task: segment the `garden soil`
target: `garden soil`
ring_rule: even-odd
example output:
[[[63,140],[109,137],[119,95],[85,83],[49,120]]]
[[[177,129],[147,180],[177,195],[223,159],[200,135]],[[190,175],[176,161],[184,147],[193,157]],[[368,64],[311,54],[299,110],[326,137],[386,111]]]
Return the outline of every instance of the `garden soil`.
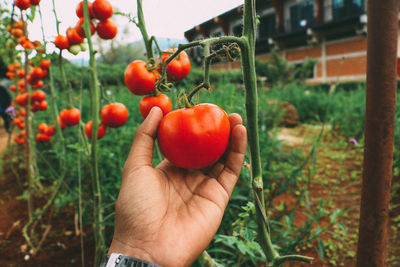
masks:
[[[322,236],[327,247],[327,253],[324,260],[321,260],[312,248],[300,252],[318,258],[312,266],[354,266],[355,262],[358,226],[360,194],[361,187],[362,149],[328,129],[317,145],[317,157],[314,163],[310,162],[304,170],[306,175],[310,174],[312,178],[309,187],[309,191],[311,206],[316,207],[321,199],[330,199],[334,205],[326,208],[331,212],[337,208],[347,209],[352,207],[352,210],[338,220],[348,229],[343,239]],[[75,213],[74,207],[69,207],[53,216],[53,212],[47,215],[35,230],[41,237],[47,228],[48,233],[38,254],[34,257],[28,257],[27,245],[22,235],[22,229],[27,220],[27,211],[26,201],[18,197],[23,193],[22,186],[16,181],[14,173],[5,165],[0,177],[0,266],[81,266],[80,241],[80,236],[76,234],[74,221]],[[313,126],[301,125],[294,128],[283,128],[278,135],[284,145],[284,150],[301,149],[306,156],[311,150],[322,128]],[[390,241],[388,245],[388,252],[389,266],[400,266],[399,254],[400,256],[400,240],[396,238],[397,234],[390,228]],[[85,259],[85,266],[92,266],[93,250],[93,239],[92,241],[89,227],[84,235]],[[284,194],[278,199],[274,199],[275,203],[283,201],[288,205],[298,205],[289,194]],[[5,147],[7,140],[7,136],[3,128],[0,128],[0,153]],[[299,207],[295,225],[301,225],[306,218]],[[320,223],[325,226],[328,221],[322,218]],[[35,203],[39,206],[45,199],[39,200]],[[309,266],[304,264],[295,264],[290,266]],[[391,217],[400,213],[398,208]],[[24,178],[24,173],[20,171],[19,176]],[[391,219],[390,226],[395,225]],[[5,163],[8,155],[4,155]],[[315,164],[315,169],[311,166]]]

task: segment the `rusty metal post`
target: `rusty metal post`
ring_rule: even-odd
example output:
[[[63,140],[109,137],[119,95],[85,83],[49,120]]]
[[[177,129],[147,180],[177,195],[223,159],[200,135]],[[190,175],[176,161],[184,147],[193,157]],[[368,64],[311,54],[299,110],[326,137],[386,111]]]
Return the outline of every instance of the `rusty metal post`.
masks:
[[[394,140],[395,106],[396,96],[396,69],[398,26],[398,0],[368,0],[367,7],[367,92],[365,138],[365,142],[361,204],[358,247],[357,252],[357,267],[380,266],[385,266],[386,247],[387,239],[388,209],[390,198],[390,193],[392,174],[392,164]]]

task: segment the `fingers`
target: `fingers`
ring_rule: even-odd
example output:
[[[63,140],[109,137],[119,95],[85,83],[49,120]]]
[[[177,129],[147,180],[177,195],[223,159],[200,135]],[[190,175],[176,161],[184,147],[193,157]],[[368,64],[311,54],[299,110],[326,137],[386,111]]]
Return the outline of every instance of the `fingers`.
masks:
[[[142,166],[152,166],[153,152],[154,144],[154,140],[156,137],[157,130],[163,116],[161,109],[157,107],[153,107],[148,115],[142,124],[138,128],[136,131],[129,155],[125,164],[125,169],[130,170],[130,169]]]
[[[224,188],[230,197],[232,193],[233,189],[240,174],[243,163],[245,157],[247,140],[246,128],[240,124],[236,124],[232,130],[231,137],[231,143],[226,155],[225,165],[217,180]]]
[[[228,146],[227,150],[221,158],[220,158],[216,164],[210,168],[203,171],[209,176],[215,178],[219,177],[220,173],[224,169],[225,165],[224,163],[226,159],[227,153],[229,150],[230,145],[231,147],[232,138],[231,136]],[[237,125],[241,125],[242,123],[242,119],[240,115],[236,113],[233,113],[229,115],[230,126],[231,128],[231,135],[232,137],[232,132],[233,128]]]

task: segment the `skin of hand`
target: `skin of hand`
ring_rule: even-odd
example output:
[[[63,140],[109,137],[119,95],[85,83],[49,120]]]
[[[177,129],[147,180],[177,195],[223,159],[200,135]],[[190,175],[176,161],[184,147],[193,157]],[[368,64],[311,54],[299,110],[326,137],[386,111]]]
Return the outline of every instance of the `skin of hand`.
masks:
[[[222,159],[207,170],[189,170],[176,167],[165,158],[155,169],[152,164],[153,150],[158,126],[162,118],[162,111],[156,106],[151,111],[141,126],[137,129],[131,149],[123,170],[120,191],[116,205],[116,212],[114,236],[108,253],[118,253],[148,261],[167,267],[189,266],[206,248],[216,233],[221,222],[225,210],[241,170],[246,150],[246,129],[242,124],[242,118],[237,114],[231,114],[229,118],[231,126],[230,143]]]

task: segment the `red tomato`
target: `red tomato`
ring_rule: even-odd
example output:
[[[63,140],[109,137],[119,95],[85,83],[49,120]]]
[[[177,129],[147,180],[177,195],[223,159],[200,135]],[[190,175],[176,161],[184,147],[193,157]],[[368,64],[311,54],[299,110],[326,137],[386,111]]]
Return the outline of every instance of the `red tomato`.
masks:
[[[60,114],[58,118],[57,119],[58,123],[60,126],[61,130],[65,129],[67,126],[68,125],[64,125],[66,124],[62,121],[61,116],[61,111]]]
[[[24,94],[17,95],[15,99],[15,102],[21,106],[23,106],[27,105],[28,101],[28,97],[29,97],[28,93],[22,93]]]
[[[46,59],[41,59],[40,63],[41,61],[40,67],[43,69],[48,69],[50,67],[51,63],[51,61]]]
[[[23,30],[21,29],[12,29],[11,34],[12,35],[17,38],[22,36],[23,34]]]
[[[85,133],[88,138],[91,139],[92,135],[92,121],[89,121],[85,126]],[[99,125],[97,139],[101,139],[105,135],[106,131],[106,127],[102,123]]]
[[[23,129],[25,128],[25,125],[23,123],[19,123],[17,124],[18,128]]]
[[[33,88],[40,88],[44,86],[44,82],[42,80],[38,80],[35,84],[32,85]]]
[[[76,15],[80,18],[82,18],[84,16],[83,1],[81,1],[78,5],[76,9]],[[92,3],[88,1],[88,5],[89,13],[90,17],[94,17],[92,6]]]
[[[39,123],[38,130],[38,131],[42,133],[46,133],[46,130],[48,126],[46,123],[41,123],[40,125]]]
[[[164,116],[172,110],[172,104],[168,96],[164,94],[160,94],[157,96],[147,96],[142,99],[139,105],[140,112],[144,118],[146,118],[152,107],[156,106],[161,108],[162,111]]]
[[[56,38],[55,37],[54,43],[58,48],[62,50],[64,49],[68,49],[69,47],[69,42],[67,37],[65,36],[63,36],[59,34]]]
[[[17,72],[16,72],[18,77],[21,78],[23,78],[25,75],[25,69],[21,68],[22,69],[17,70]]]
[[[49,136],[51,136],[55,135],[56,131],[56,130],[54,126],[48,126],[45,131],[44,133]]]
[[[13,83],[12,85],[9,86],[11,87],[9,87],[11,91],[15,92],[16,91],[16,87]]]
[[[21,20],[17,21],[19,22],[15,22],[13,26],[14,28],[23,29],[24,25],[23,21]]]
[[[112,103],[105,106],[101,109],[101,117],[102,123],[106,126],[113,128],[119,127],[125,124],[128,118],[128,111],[126,107],[121,103]]]
[[[113,9],[111,5],[108,0],[95,0],[92,5],[94,16],[96,18],[101,21],[110,18],[113,14]]]
[[[186,52],[182,51],[182,52],[168,64],[166,71],[168,75],[168,80],[173,81],[178,81],[184,79],[190,72],[191,68],[191,64],[188,56]],[[162,55],[162,59],[163,63],[170,57],[170,53],[163,53]],[[173,50],[169,49],[170,50],[166,50],[166,52],[173,52]]]
[[[40,102],[44,100],[45,100],[46,96],[46,93],[44,91],[40,90],[35,90],[31,95],[31,97],[32,101],[36,101]]]
[[[77,32],[75,28],[68,28],[66,32],[67,37],[70,44],[79,44],[83,42],[84,40],[84,38],[80,36]]]
[[[24,10],[28,9],[30,6],[30,0],[15,0],[15,7],[16,5],[19,9]]]
[[[47,101],[43,101],[39,102],[38,106],[38,110],[45,111],[43,110],[47,110],[48,106],[48,105]]]
[[[30,50],[35,48],[34,44],[30,41],[28,40],[26,41],[22,44],[22,45],[24,49]]]
[[[30,0],[30,4],[33,5],[39,5],[39,4],[41,0]]]
[[[50,141],[52,137],[48,135],[44,134],[37,134],[36,137],[36,141],[39,142],[46,142]]]
[[[77,33],[80,37],[85,38],[86,36],[84,29],[84,18],[81,18],[78,22],[75,27]],[[90,27],[91,35],[93,35],[94,34],[96,29],[95,26],[91,20],[90,22]]]
[[[16,136],[14,136],[14,141],[15,141],[19,144],[24,144],[25,142],[25,138],[24,137],[20,138],[19,138]]]
[[[97,33],[100,38],[108,40],[109,39],[113,39],[116,35],[118,31],[117,25],[108,19],[107,19],[103,21],[100,21],[97,25],[96,29]]]
[[[80,120],[80,110],[76,108],[72,108],[68,110],[62,110],[60,113],[60,118],[65,125],[68,126],[72,126],[78,124]]]
[[[150,93],[155,90],[155,85],[156,79],[160,77],[158,73],[147,70],[145,61],[139,60],[135,60],[128,65],[125,71],[124,77],[125,83],[128,88],[133,94],[138,95],[145,95]]]
[[[229,119],[224,110],[213,104],[200,104],[191,108],[179,109],[168,113],[161,121],[158,131],[158,138],[160,147],[166,158],[178,167],[190,169],[198,169],[206,167],[216,162],[222,156],[226,149],[228,144],[230,133],[230,126]]]

